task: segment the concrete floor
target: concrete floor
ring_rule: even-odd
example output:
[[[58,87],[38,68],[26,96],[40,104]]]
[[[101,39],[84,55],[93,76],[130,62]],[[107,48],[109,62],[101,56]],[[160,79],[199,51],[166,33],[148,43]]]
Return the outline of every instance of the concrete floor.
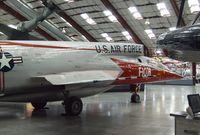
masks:
[[[47,107],[51,108],[46,110],[35,112],[30,104],[0,103],[0,135],[70,135],[93,135],[91,134],[100,135],[150,135],[174,135],[174,119],[168,115],[171,113],[184,110],[188,105],[186,95],[193,93],[200,92],[200,86],[193,87],[191,86],[176,86],[154,85],[146,85],[146,90],[140,93],[142,100],[142,102],[138,104],[130,104],[130,93],[106,93],[99,95],[91,97],[85,98],[83,100],[84,105],[83,112],[79,117],[64,117],[60,114],[65,111],[60,104],[61,102],[48,103]]]

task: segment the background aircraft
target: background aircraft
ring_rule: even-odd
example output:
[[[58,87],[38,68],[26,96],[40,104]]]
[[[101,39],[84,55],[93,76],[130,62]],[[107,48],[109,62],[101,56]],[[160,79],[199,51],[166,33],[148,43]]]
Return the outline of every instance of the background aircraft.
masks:
[[[179,17],[177,23],[177,28],[176,30],[167,32],[160,35],[157,41],[158,47],[161,47],[166,55],[171,58],[184,61],[200,62],[200,25],[199,21],[200,17],[200,12],[198,13],[191,24],[191,25],[180,28],[180,22],[182,15],[182,14],[184,7],[185,0],[182,0],[181,5]]]

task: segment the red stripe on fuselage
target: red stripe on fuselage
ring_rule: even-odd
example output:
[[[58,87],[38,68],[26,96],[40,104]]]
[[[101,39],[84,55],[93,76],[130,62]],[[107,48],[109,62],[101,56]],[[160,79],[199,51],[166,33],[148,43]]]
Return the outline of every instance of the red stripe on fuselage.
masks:
[[[0,42],[0,46],[16,46],[29,47],[38,48],[42,48],[57,49],[64,49],[79,50],[95,50],[97,49],[89,48],[79,48],[71,47],[57,46],[44,45],[32,44],[21,43],[13,42]]]

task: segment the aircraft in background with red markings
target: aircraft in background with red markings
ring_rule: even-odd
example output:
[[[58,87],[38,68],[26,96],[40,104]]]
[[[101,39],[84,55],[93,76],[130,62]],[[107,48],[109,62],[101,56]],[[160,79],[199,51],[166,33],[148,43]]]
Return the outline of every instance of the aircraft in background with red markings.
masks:
[[[36,109],[41,109],[50,101],[64,101],[63,104],[65,108],[66,114],[74,116],[79,115],[82,111],[83,104],[82,103],[81,98],[97,94],[108,90],[117,85],[128,84],[135,84],[183,78],[181,76],[171,71],[163,65],[153,59],[143,56],[143,45],[127,43],[102,43],[98,42],[94,43],[84,42],[46,41],[12,41],[6,40],[4,41],[0,41],[0,45],[1,49],[0,54],[0,101],[17,102],[31,102]],[[135,98],[139,97],[136,92],[133,96]]]

